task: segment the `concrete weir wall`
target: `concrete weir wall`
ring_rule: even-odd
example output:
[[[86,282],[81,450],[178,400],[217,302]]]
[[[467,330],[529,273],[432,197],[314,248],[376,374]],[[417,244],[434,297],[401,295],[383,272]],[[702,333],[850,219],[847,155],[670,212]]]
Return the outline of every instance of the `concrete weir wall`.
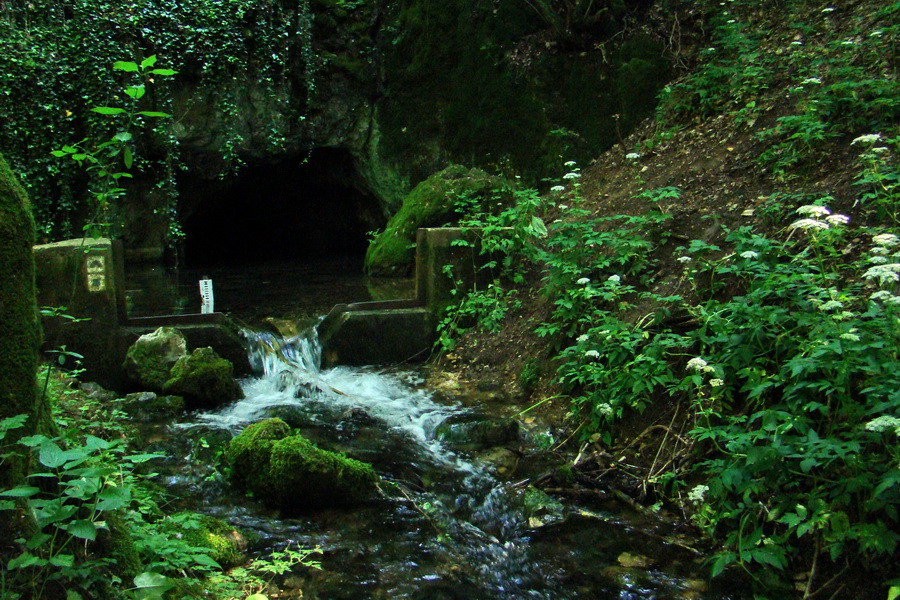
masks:
[[[249,361],[238,334],[224,314],[169,316],[129,319],[126,308],[123,252],[120,242],[100,238],[71,240],[34,247],[38,306],[42,308],[42,325],[44,333],[43,350],[73,352],[83,355],[82,364],[91,379],[106,387],[118,390],[127,390],[128,384],[122,366],[126,352],[138,337],[163,325],[176,327],[185,335],[190,349],[211,345],[219,355],[232,361],[237,375],[250,374]],[[65,367],[75,367],[74,357],[67,357]]]
[[[233,363],[237,376],[250,374],[250,365],[236,328],[224,314],[164,316],[129,319],[126,311],[124,265],[121,243],[102,238],[93,240],[71,240],[34,247],[39,306],[53,308],[43,312],[44,351],[64,350],[82,355],[83,366],[93,380],[111,389],[126,390],[128,385],[122,366],[126,352],[138,337],[161,326],[177,327],[185,336],[190,349],[209,346]],[[476,282],[480,260],[477,231],[458,228],[431,228],[418,231],[416,263],[416,298],[407,300],[336,305],[318,326],[324,367],[339,365],[377,365],[424,361],[430,356],[437,323],[445,308],[458,298],[454,292],[468,291]],[[462,238],[472,243],[465,245],[453,244]],[[444,270],[451,265],[452,279]],[[75,366],[70,356],[67,366]]]
[[[340,364],[358,365],[389,364],[422,361],[429,357],[434,343],[437,323],[448,306],[458,300],[457,292],[466,292],[478,282],[478,267],[486,260],[480,254],[477,230],[458,228],[424,228],[417,231],[416,262],[416,299],[410,300],[360,303],[336,306],[319,325],[318,330],[323,352],[323,366],[328,367]],[[467,240],[468,245],[453,244],[460,240]],[[449,264],[452,277],[444,272]]]

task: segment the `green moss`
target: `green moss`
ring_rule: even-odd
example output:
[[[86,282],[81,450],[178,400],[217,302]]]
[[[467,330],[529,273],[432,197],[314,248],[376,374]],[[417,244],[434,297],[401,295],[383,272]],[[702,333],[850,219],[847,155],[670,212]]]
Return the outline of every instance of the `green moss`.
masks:
[[[453,165],[433,175],[421,183],[405,198],[399,211],[390,219],[385,230],[374,239],[367,252],[365,262],[366,272],[372,275],[405,275],[411,271],[415,260],[415,239],[417,230],[422,227],[435,227],[447,224],[456,218],[455,203],[463,195],[480,199],[482,204],[498,195],[504,198],[501,203],[509,200],[509,184],[502,179],[478,169],[471,169],[458,165]]]
[[[24,427],[8,433],[4,443],[12,444],[21,437],[38,431],[40,423],[49,420],[49,411],[37,394],[36,377],[38,352],[40,343],[40,327],[36,309],[32,247],[35,235],[30,203],[23,189],[14,176],[4,158],[0,154],[0,419],[26,413],[30,417]],[[25,465],[13,456],[0,461],[0,488],[10,487],[23,477]]]
[[[218,356],[211,347],[195,349],[192,354],[179,359],[171,369],[170,377],[163,387],[163,393],[183,396],[186,402],[195,406],[212,406],[224,404],[243,397],[243,392],[234,378],[232,362]]]
[[[161,327],[152,333],[141,336],[128,350],[123,364],[123,368],[130,378],[147,389],[155,391],[160,391],[169,379],[172,368],[177,361],[187,353],[186,340],[179,330],[171,327]]]
[[[233,567],[243,563],[247,559],[245,554],[246,540],[241,532],[224,521],[211,516],[194,513],[178,513],[165,521],[165,531],[170,535],[179,535],[183,541],[192,546],[209,550],[205,553],[225,569]]]
[[[114,559],[111,568],[116,575],[126,581],[130,581],[143,570],[139,554],[130,529],[123,518],[117,513],[104,513],[107,526],[106,530],[101,530],[98,536],[94,552],[97,556],[110,557]]]
[[[227,454],[234,483],[243,490],[252,493],[264,503],[292,512],[335,506],[347,506],[362,503],[375,493],[378,477],[371,465],[319,448],[298,434],[291,435],[288,426],[279,419],[270,419],[249,427],[231,442]]]

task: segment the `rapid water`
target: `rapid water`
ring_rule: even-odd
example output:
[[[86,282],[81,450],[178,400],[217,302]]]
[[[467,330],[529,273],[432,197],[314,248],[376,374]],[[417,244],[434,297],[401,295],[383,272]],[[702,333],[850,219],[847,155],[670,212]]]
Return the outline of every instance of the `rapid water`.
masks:
[[[167,482],[194,509],[219,517],[259,536],[251,551],[262,554],[289,544],[323,548],[322,571],[300,570],[290,584],[300,586],[306,599],[510,600],[515,599],[697,598],[722,600],[738,597],[708,589],[699,577],[698,557],[670,540],[671,526],[622,513],[621,507],[557,506],[536,516],[525,509],[524,492],[496,475],[494,466],[476,452],[466,452],[442,439],[441,424],[477,418],[478,409],[436,401],[416,372],[352,368],[319,369],[320,355],[314,338],[283,339],[270,333],[246,332],[252,363],[257,375],[242,382],[246,398],[220,410],[196,414],[189,421],[176,425],[169,442],[184,461],[172,461]],[[319,445],[371,463],[385,481],[385,499],[363,508],[321,511],[298,518],[286,518],[233,493],[213,466],[213,449],[252,422],[277,415]]]

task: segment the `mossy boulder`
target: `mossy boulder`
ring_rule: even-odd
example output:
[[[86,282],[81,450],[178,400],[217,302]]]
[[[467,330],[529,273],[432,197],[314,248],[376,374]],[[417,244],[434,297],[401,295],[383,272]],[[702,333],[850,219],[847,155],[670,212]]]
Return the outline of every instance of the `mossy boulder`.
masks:
[[[122,409],[134,419],[147,421],[174,416],[183,411],[185,404],[184,399],[178,396],[162,396],[150,391],[128,394],[121,402]]]
[[[378,276],[404,276],[411,273],[415,259],[415,241],[417,229],[424,227],[436,227],[455,222],[458,218],[457,201],[462,197],[476,202],[487,210],[489,202],[495,199],[502,205],[508,202],[511,197],[510,186],[505,180],[478,169],[471,169],[458,165],[453,165],[431,176],[416,186],[404,200],[400,209],[388,222],[385,230],[374,239],[368,249],[365,260],[365,269],[368,274]]]
[[[140,336],[128,350],[122,367],[130,380],[145,390],[160,392],[170,377],[173,366],[181,359],[188,355],[186,339],[180,331],[171,327],[160,327],[157,331]]]
[[[329,507],[358,505],[375,496],[379,479],[371,465],[319,448],[299,434],[293,434],[287,424],[279,419],[269,419],[248,427],[230,443],[226,456],[232,470],[232,480],[239,489],[254,495],[265,504],[293,513]]]
[[[171,369],[170,377],[163,386],[163,393],[183,397],[187,405],[194,408],[213,407],[229,403],[244,397],[243,391],[235,379],[232,362],[220,357],[211,347],[196,348],[190,355],[180,358]]]
[[[172,515],[163,522],[163,531],[170,536],[175,536],[192,546],[206,550],[205,554],[217,562],[224,570],[244,563],[247,557],[245,553],[248,546],[247,538],[242,532],[220,519],[211,516],[188,512],[183,512]]]

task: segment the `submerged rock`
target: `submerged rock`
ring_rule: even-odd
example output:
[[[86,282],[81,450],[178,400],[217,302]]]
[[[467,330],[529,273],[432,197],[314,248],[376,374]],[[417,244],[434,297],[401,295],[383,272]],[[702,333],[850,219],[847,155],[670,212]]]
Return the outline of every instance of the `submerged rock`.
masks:
[[[243,391],[234,378],[232,363],[216,354],[212,348],[196,348],[191,355],[180,358],[171,369],[170,377],[163,386],[163,393],[182,396],[190,407],[211,407],[229,403],[244,397]]]
[[[255,496],[265,504],[291,512],[338,506],[349,506],[363,503],[376,494],[378,477],[371,465],[319,448],[299,434],[292,434],[288,425],[280,419],[269,419],[248,427],[230,443],[226,455],[232,470],[232,480],[238,488]]]
[[[488,448],[518,441],[520,426],[518,421],[511,419],[488,419],[460,421],[449,419],[436,428],[435,436],[453,448],[460,449],[474,450]]]
[[[170,373],[174,365],[188,354],[186,340],[182,333],[173,327],[160,327],[154,332],[140,336],[128,350],[123,365],[123,369],[130,380],[146,390],[160,392],[170,377]]]
[[[151,392],[140,392],[126,395],[122,402],[122,409],[133,418],[141,420],[148,420],[168,416],[173,416],[184,410],[184,399],[178,396],[164,396]]]

